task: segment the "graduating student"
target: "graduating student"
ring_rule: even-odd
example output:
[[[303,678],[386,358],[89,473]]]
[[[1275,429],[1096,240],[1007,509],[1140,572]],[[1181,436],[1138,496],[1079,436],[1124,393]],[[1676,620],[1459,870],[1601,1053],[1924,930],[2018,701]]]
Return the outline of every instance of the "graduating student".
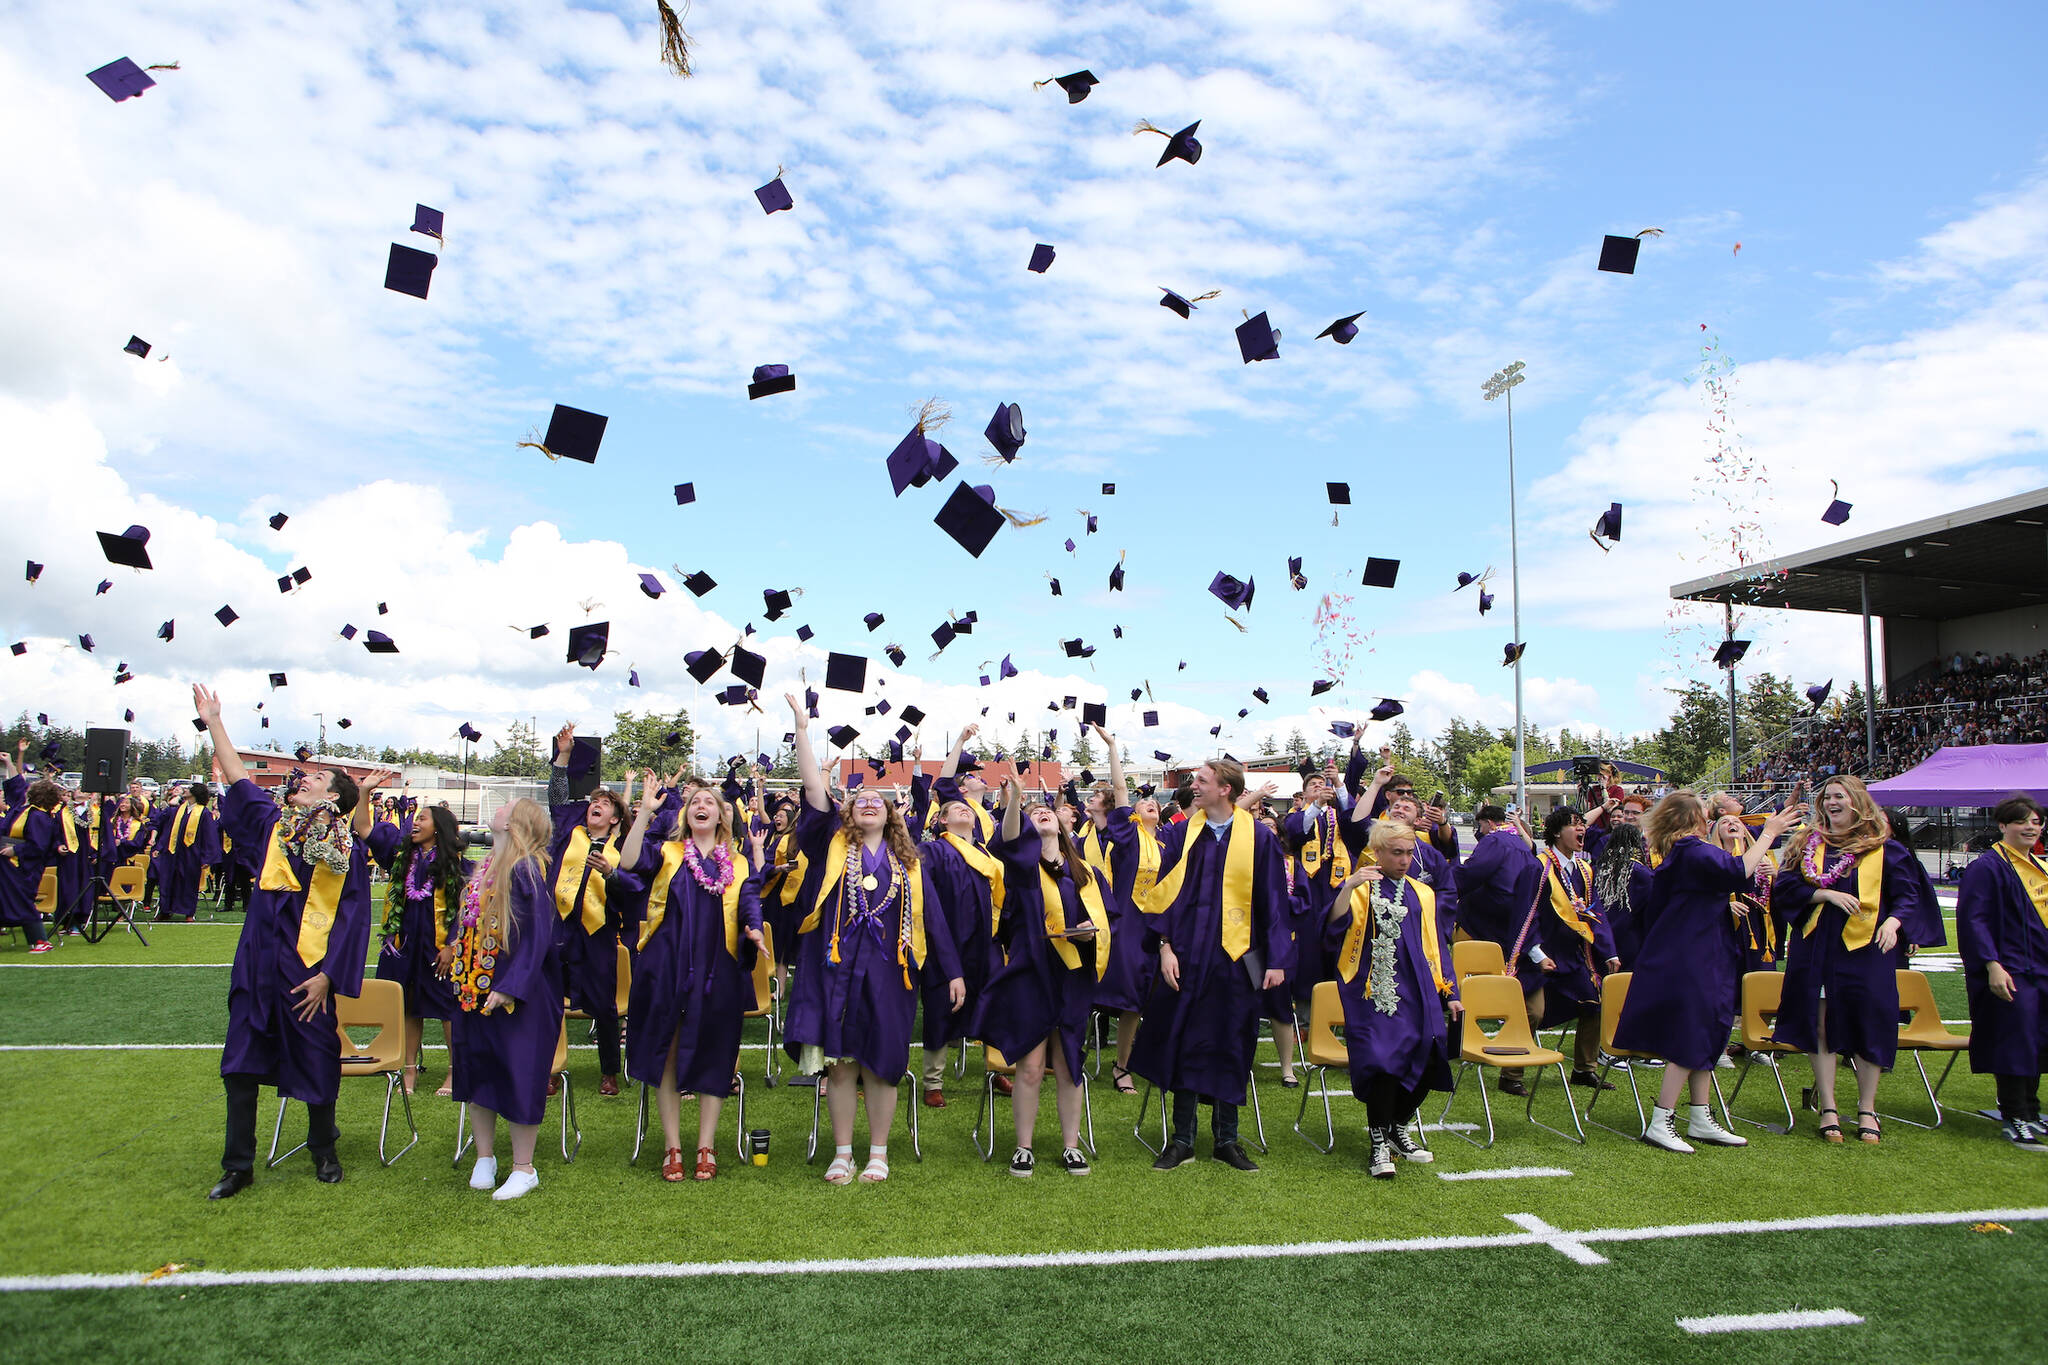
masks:
[[[1239,1170],[1257,1170],[1238,1141],[1238,1107],[1243,1103],[1257,1044],[1260,992],[1285,984],[1293,947],[1284,900],[1285,874],[1279,840],[1234,804],[1244,794],[1244,769],[1232,759],[1214,759],[1195,770],[1191,786],[1197,812],[1162,838],[1160,880],[1139,904],[1157,944],[1159,966],[1131,1051],[1131,1071],[1172,1095],[1172,1136],[1153,1168],[1168,1171],[1192,1159],[1197,1100],[1209,1101],[1215,1158]]]
[[[1284,816],[1281,829],[1283,844],[1290,854],[1290,885],[1303,901],[1307,912],[1297,935],[1295,962],[1289,982],[1294,1000],[1304,1015],[1317,984],[1331,977],[1323,928],[1338,900],[1342,886],[1352,876],[1353,841],[1364,839],[1365,830],[1347,831],[1334,804],[1332,787],[1326,774],[1312,773],[1305,778],[1302,791],[1303,805]],[[1367,803],[1360,802],[1353,809],[1362,816]]]
[[[1874,1105],[1878,1081],[1896,1059],[1898,1031],[1897,969],[1905,965],[1907,948],[1942,945],[1946,938],[1931,881],[1914,852],[1889,837],[1889,828],[1860,779],[1844,775],[1827,778],[1817,793],[1820,821],[1792,838],[1772,890],[1773,907],[1787,914],[1791,947],[1774,1039],[1811,1055],[1822,1138],[1833,1143],[1843,1141],[1834,1100],[1838,1053],[1850,1053],[1858,1084],[1857,1136],[1867,1144],[1882,1141]]]
[[[259,881],[240,929],[230,980],[227,1030],[220,1068],[227,1100],[227,1128],[221,1178],[208,1195],[213,1199],[229,1198],[253,1182],[256,1113],[261,1085],[274,1085],[282,1098],[299,1099],[308,1109],[308,1148],[320,1182],[341,1181],[334,1110],[342,1070],[334,997],[359,995],[370,933],[370,874],[361,839],[369,827],[369,812],[356,781],[337,769],[319,769],[286,784],[281,805],[252,781],[223,722],[218,694],[195,684],[194,707],[208,728],[216,762],[230,789],[223,800],[222,826],[229,837],[261,852]]]
[[[1060,1169],[1073,1176],[1091,1173],[1079,1139],[1083,1100],[1080,1077],[1093,1003],[1113,939],[1110,907],[1115,897],[1106,872],[1088,863],[1050,805],[1034,804],[1027,823],[1021,808],[1021,789],[1014,776],[1003,783],[1003,811],[993,849],[1003,862],[1005,891],[1000,936],[1007,960],[988,981],[971,1030],[1015,1065],[1012,1099],[1015,1145],[1009,1173],[1023,1178],[1033,1175],[1035,1124],[1048,1057],[1056,1080],[1056,1106],[1061,1132]]]
[[[57,900],[51,928],[53,933],[77,937],[91,908],[92,872],[96,857],[94,846],[98,830],[100,811],[96,799],[83,792],[68,792],[61,801],[57,814],[59,833],[57,869]]]
[[[1291,972],[1297,970],[1304,950],[1320,953],[1320,926],[1315,921],[1306,898],[1297,886],[1295,860],[1282,856],[1286,883],[1284,909],[1289,928],[1290,960],[1297,965],[1290,970],[1290,983],[1261,992],[1260,1016],[1270,1023],[1280,1069],[1280,1083],[1286,1088],[1297,1088],[1300,1083],[1293,1067],[1298,1043],[1297,1003],[1292,989]],[[1268,802],[1276,790],[1274,782],[1263,783],[1259,788],[1248,790],[1236,805],[1252,814],[1259,826],[1278,839],[1284,855],[1287,841],[1279,816],[1271,811]]]
[[[943,761],[933,786],[933,796],[940,804],[957,799],[966,802],[975,819],[974,843],[985,848],[994,831],[993,818],[982,803],[988,789],[986,781],[975,770],[978,762],[966,754],[967,746],[978,733],[978,725],[970,724],[963,728],[953,752]]]
[[[953,955],[953,941],[924,865],[896,808],[879,792],[858,790],[836,809],[828,803],[825,779],[812,749],[802,699],[790,695],[797,756],[805,801],[798,817],[798,843],[810,862],[794,987],[785,1029],[786,1046],[804,1074],[825,1074],[835,1150],[824,1179],[841,1186],[854,1180],[852,1141],[857,1083],[866,1102],[870,1137],[869,1158],[858,1179],[872,1184],[889,1178],[887,1144],[896,1106],[896,1087],[905,1071],[917,999],[914,983],[928,950],[946,967],[949,999],[957,1006],[965,1001],[965,983]]]
[[[1416,840],[1408,874],[1413,879],[1431,888],[1436,898],[1439,917],[1448,924],[1455,922],[1459,901],[1459,891],[1453,863],[1427,836],[1428,812],[1405,779],[1398,779],[1383,807],[1381,816],[1366,820],[1355,807],[1347,824],[1354,831],[1363,829],[1367,834],[1380,817],[1407,825],[1415,832]],[[1370,861],[1360,845],[1358,862]]]
[[[2002,1134],[2013,1143],[2036,1147],[2048,1139],[2040,1113],[2039,1078],[2048,1065],[2048,868],[2033,851],[2043,832],[2042,808],[2030,797],[2016,793],[1993,810],[2002,838],[1964,870],[1956,909],[1958,942],[1965,970],[1971,1018],[1970,1056],[1973,1073],[1995,1075]]]
[[[1475,816],[1476,841],[1471,855],[1455,867],[1455,881],[1459,892],[1455,939],[1481,939],[1500,945],[1504,959],[1512,946],[1517,925],[1537,895],[1544,876],[1544,867],[1533,851],[1530,839],[1499,804],[1481,805]]]
[[[0,778],[4,778],[5,817],[0,817],[0,831],[9,842],[9,851],[0,855],[0,927],[20,928],[28,939],[31,953],[42,954],[51,951],[54,945],[46,934],[37,900],[44,871],[59,859],[60,826],[56,811],[62,800],[62,786],[48,777],[30,782],[21,764],[29,743],[25,737],[12,757],[0,752]]]
[[[972,840],[977,823],[966,801],[956,798],[940,804],[935,837],[919,845],[919,853],[952,938],[965,997],[955,1005],[944,965],[935,954],[929,955],[920,975],[922,1066],[921,1082],[926,1106],[936,1108],[947,1105],[943,1087],[947,1048],[970,1034],[969,1026],[991,972],[1000,967],[1004,955],[996,940],[997,916],[1004,902],[1005,882],[1001,860]],[[935,922],[927,922],[927,935],[935,932]]]
[[[548,877],[549,817],[536,802],[521,798],[509,806],[504,835],[487,864],[465,887],[460,930],[451,968],[463,1017],[451,1037],[453,1098],[466,1105],[478,1155],[468,1184],[474,1190],[494,1189],[493,1200],[519,1199],[539,1185],[532,1158],[548,1097],[552,1064],[562,1032],[564,1011],[554,900]],[[501,1184],[497,1183],[496,1122],[501,1113],[510,1126],[513,1169]]]
[[[1112,932],[1097,948],[1106,955],[1094,989],[1094,1007],[1117,1017],[1116,1058],[1112,1071],[1113,1086],[1121,1093],[1136,1094],[1127,1062],[1138,1024],[1140,1009],[1155,967],[1143,944],[1146,936],[1135,897],[1156,883],[1158,867],[1157,802],[1149,802],[1149,825],[1134,816],[1120,745],[1104,726],[1099,724],[1092,727],[1104,746],[1110,771],[1108,782],[1095,784],[1087,798],[1088,825],[1076,843],[1089,865],[1105,872],[1113,892],[1110,907]]]
[[[1770,843],[1805,817],[1801,806],[1770,816],[1760,838],[1739,853],[1707,841],[1710,828],[1706,805],[1692,792],[1676,791],[1661,799],[1648,819],[1649,847],[1659,860],[1647,896],[1633,903],[1642,934],[1614,1041],[1619,1048],[1648,1053],[1666,1062],[1656,1102],[1642,1140],[1670,1152],[1692,1153],[1688,1139],[1729,1147],[1747,1146],[1747,1140],[1720,1127],[1709,1107],[1713,1069],[1724,1052],[1737,1012],[1747,929],[1735,900],[1752,889]],[[1684,1139],[1675,1131],[1674,1114],[1682,1091],[1689,1094],[1689,1123]],[[1611,848],[1631,826],[1620,826],[1609,842]]]
[[[1509,969],[1520,978],[1534,1026],[1545,1029],[1575,1019],[1573,1084],[1602,1089],[1613,1088],[1596,1073],[1600,1027],[1600,980],[1619,966],[1609,929],[1591,905],[1591,865],[1579,854],[1585,828],[1583,817],[1575,808],[1563,804],[1550,812],[1544,825],[1543,880],[1523,916],[1507,958]],[[1524,1093],[1519,1075],[1503,1078],[1502,1089],[1515,1094]]]
[[[655,1088],[664,1142],[663,1179],[674,1182],[686,1179],[680,1141],[680,1095],[694,1092],[700,1109],[693,1178],[704,1181],[716,1176],[715,1136],[723,1098],[733,1087],[746,1012],[754,1006],[753,962],[765,945],[759,890],[765,831],[751,834],[745,855],[732,852],[731,808],[710,787],[693,787],[683,801],[681,818],[672,838],[660,841],[647,835],[658,799],[652,772],[647,772],[637,813],[624,841],[621,879],[646,887],[646,910],[640,928],[629,998],[626,1058],[629,1077]]]
[[[1395,1156],[1422,1164],[1434,1160],[1431,1154],[1412,1139],[1406,1128],[1428,1090],[1451,1088],[1446,1005],[1453,1019],[1464,1012],[1453,975],[1449,970],[1449,918],[1440,918],[1435,890],[1408,876],[1418,841],[1413,829],[1391,817],[1375,822],[1368,840],[1374,862],[1348,875],[1325,916],[1324,934],[1344,1011],[1344,1029],[1354,1096],[1366,1104],[1371,1141],[1370,1174],[1381,1179],[1395,1175]]]
[[[197,781],[187,784],[181,800],[166,809],[159,831],[160,870],[159,875],[161,895],[157,919],[189,922],[194,919],[205,867],[219,862],[221,837],[218,819],[210,807],[212,793],[206,783]]]
[[[1653,870],[1649,861],[1649,845],[1639,825],[1631,820],[1617,823],[1594,861],[1592,898],[1595,911],[1608,923],[1622,971],[1631,970],[1639,952],[1643,934],[1640,916],[1647,902]]]
[[[552,832],[548,847],[548,878],[558,919],[555,935],[571,1005],[590,1015],[596,1035],[601,1076],[598,1094],[608,1097],[619,1094],[620,1030],[617,1008],[619,913],[607,903],[609,881],[620,864],[629,798],[597,785],[584,800],[572,797],[572,782],[593,772],[595,755],[577,748],[572,721],[558,731],[549,787]]]
[[[370,857],[389,874],[375,976],[398,983],[404,993],[405,1041],[404,1088],[409,1095],[415,1087],[425,1019],[440,1020],[452,1059],[451,1022],[461,1013],[448,973],[453,960],[452,932],[459,920],[464,890],[473,869],[463,853],[463,841],[452,811],[434,806],[393,823],[375,823],[364,840]]]

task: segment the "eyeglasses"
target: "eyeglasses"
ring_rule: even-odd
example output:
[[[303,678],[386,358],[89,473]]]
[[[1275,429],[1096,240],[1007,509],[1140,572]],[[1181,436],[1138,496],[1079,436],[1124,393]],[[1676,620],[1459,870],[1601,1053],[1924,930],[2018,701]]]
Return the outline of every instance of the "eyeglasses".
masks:
[[[863,796],[855,799],[852,804],[854,809],[859,810],[868,809],[881,810],[886,808],[886,801],[878,796]]]

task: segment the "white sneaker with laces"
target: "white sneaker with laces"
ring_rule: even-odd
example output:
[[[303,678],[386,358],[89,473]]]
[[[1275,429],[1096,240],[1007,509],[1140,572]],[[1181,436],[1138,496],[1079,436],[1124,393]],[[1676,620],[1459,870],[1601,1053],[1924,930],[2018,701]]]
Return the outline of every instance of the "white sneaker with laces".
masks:
[[[494,1157],[479,1157],[476,1161],[469,1182],[469,1187],[476,1190],[492,1190],[496,1185],[497,1165]]]
[[[1368,1171],[1374,1178],[1391,1179],[1397,1174],[1392,1144],[1383,1130],[1373,1129],[1372,1134],[1372,1145]]]
[[[1675,1153],[1690,1154],[1696,1150],[1677,1135],[1674,1127],[1672,1111],[1661,1108],[1653,1108],[1649,1122],[1642,1136],[1644,1143]]]
[[[1417,1143],[1404,1126],[1397,1126],[1387,1131],[1386,1138],[1394,1153],[1404,1160],[1417,1164],[1431,1164],[1434,1159],[1433,1153]]]
[[[1713,1116],[1710,1107],[1705,1105],[1692,1105],[1689,1109],[1688,1138],[1718,1146],[1729,1147],[1747,1147],[1748,1139],[1730,1132],[1721,1127]]]
[[[531,1171],[522,1172],[515,1169],[492,1195],[494,1201],[506,1201],[518,1199],[538,1187],[538,1173]]]

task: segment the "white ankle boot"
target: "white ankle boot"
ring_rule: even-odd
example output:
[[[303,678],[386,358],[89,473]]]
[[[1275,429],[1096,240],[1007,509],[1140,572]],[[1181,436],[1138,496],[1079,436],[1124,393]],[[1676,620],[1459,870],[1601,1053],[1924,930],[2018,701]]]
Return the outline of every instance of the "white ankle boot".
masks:
[[[1671,1152],[1687,1154],[1693,1153],[1695,1149],[1676,1134],[1671,1110],[1659,1107],[1652,1109],[1650,1118],[1642,1137],[1643,1142]]]
[[[1689,1107],[1688,1137],[1712,1145],[1728,1147],[1744,1147],[1748,1145],[1748,1139],[1723,1129],[1715,1120],[1709,1106],[1696,1104]]]

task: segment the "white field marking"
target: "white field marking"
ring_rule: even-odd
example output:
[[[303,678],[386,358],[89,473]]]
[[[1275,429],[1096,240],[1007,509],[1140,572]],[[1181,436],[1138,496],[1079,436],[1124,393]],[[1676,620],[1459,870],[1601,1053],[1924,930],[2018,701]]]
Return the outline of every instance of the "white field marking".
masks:
[[[1862,1317],[1842,1309],[1826,1309],[1750,1314],[1708,1316],[1676,1319],[1677,1325],[1687,1333],[1696,1335],[1748,1331],[1765,1331],[1841,1325],[1860,1325],[1866,1321]]]
[[[1505,1215],[1509,1221],[1537,1236],[1543,1243],[1580,1265],[1602,1265],[1608,1263],[1608,1259],[1587,1247],[1579,1236],[1567,1233],[1534,1214],[1519,1213]]]
[[[146,1280],[145,1272],[0,1277],[0,1293],[155,1287],[177,1288],[280,1284],[726,1278],[748,1276],[1056,1268],[1293,1259],[1330,1256],[1597,1242],[1667,1240],[1692,1236],[1942,1225],[1983,1221],[2048,1221],[2048,1207],[1925,1213],[1817,1216],[1802,1218],[1673,1225],[1563,1233],[1534,1218],[1546,1231],[1365,1241],[1333,1241],[1105,1251],[751,1261],[444,1267],[372,1267],[237,1271],[195,1271]]]
[[[1508,1168],[1475,1170],[1463,1172],[1438,1172],[1439,1178],[1448,1181],[1499,1180],[1547,1177],[1566,1177],[1572,1175],[1571,1171],[1562,1168],[1546,1167],[1512,1167]]]
[[[1476,1123],[1464,1122],[1451,1122],[1447,1123],[1428,1123],[1421,1125],[1421,1132],[1475,1132],[1479,1130],[1480,1125]]]

